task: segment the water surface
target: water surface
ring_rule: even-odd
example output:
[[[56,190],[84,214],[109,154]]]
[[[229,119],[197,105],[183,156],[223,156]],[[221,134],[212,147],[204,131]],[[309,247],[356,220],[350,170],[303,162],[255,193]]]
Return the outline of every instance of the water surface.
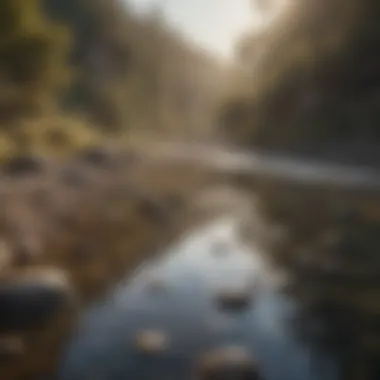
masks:
[[[83,380],[160,379],[171,380],[192,378],[194,366],[201,354],[210,349],[226,345],[237,345],[245,347],[258,362],[264,379],[273,380],[332,380],[337,378],[332,361],[297,341],[288,321],[296,311],[295,305],[275,290],[268,279],[265,266],[257,252],[247,247],[239,240],[237,221],[233,218],[221,219],[186,236],[156,259],[144,264],[132,277],[122,282],[107,299],[93,306],[83,315],[77,331],[64,356],[58,376],[59,380]],[[220,288],[243,287],[253,281],[255,285],[251,306],[241,313],[218,309],[215,296]],[[142,355],[134,345],[137,332],[159,329],[167,335],[168,349],[154,355]],[[164,289],[151,286],[152,282],[163,285]]]

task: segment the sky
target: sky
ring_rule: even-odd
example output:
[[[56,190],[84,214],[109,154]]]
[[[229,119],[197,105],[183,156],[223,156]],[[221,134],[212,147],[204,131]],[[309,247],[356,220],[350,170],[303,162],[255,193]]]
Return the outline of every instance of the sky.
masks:
[[[222,58],[231,58],[233,50],[234,40],[246,30],[254,21],[258,21],[260,16],[253,11],[250,5],[250,0],[123,0],[131,4],[139,10],[144,10],[150,5],[157,4],[161,6],[168,20],[176,27],[182,30],[191,39],[202,47],[209,50]]]

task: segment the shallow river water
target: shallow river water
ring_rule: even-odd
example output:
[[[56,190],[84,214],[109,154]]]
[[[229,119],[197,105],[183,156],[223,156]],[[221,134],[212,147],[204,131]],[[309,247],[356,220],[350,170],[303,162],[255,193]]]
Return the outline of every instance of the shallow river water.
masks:
[[[263,380],[332,380],[337,378],[333,362],[297,340],[289,324],[289,320],[296,311],[295,305],[276,291],[269,278],[268,273],[258,253],[244,245],[239,238],[236,219],[227,217],[219,219],[188,234],[156,258],[140,267],[133,276],[120,283],[106,299],[90,307],[81,318],[78,328],[63,357],[58,376],[58,380],[119,380],[126,379],[163,380],[192,379],[195,365],[203,353],[214,348],[234,345],[243,346],[259,364]],[[225,310],[219,307],[216,301],[218,290],[244,287],[253,283],[252,298],[248,307],[239,311]],[[144,355],[136,346],[136,337],[141,331],[160,330],[166,336],[166,347],[153,355]]]

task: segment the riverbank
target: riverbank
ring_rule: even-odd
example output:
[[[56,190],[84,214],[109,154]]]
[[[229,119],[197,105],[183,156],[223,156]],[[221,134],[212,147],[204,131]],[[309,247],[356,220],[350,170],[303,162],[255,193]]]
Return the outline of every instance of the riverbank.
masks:
[[[4,173],[0,179],[2,208],[1,219],[2,265],[0,269],[0,290],[12,289],[10,279],[14,281],[34,271],[39,273],[37,278],[49,275],[62,276],[70,286],[70,303],[58,305],[45,325],[26,330],[21,326],[10,331],[1,329],[0,344],[4,359],[0,364],[0,377],[8,380],[29,379],[51,372],[55,367],[65,340],[75,324],[75,318],[83,307],[91,301],[100,297],[123,277],[147,258],[152,256],[195,222],[203,217],[193,208],[192,198],[211,181],[207,171],[192,165],[161,163],[132,152],[109,152],[100,150],[63,161],[54,161],[41,162],[36,166],[24,162],[22,171],[19,166],[16,174]],[[26,295],[20,294],[18,302],[23,305]],[[5,299],[5,293],[0,298],[0,305]],[[24,321],[30,318],[25,314]],[[41,290],[46,289],[43,282]],[[19,343],[15,350],[15,342]]]

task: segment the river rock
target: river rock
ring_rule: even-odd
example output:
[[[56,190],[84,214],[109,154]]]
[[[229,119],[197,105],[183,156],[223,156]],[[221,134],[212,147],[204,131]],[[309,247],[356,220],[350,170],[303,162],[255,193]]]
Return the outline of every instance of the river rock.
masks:
[[[24,273],[12,273],[12,276],[0,279],[0,331],[17,331],[37,328],[45,326],[67,304],[72,295],[70,286],[66,278],[61,271],[50,269],[31,271]]]
[[[259,373],[258,364],[244,347],[233,346],[214,349],[205,353],[200,359],[195,371],[195,380],[222,380],[226,379],[243,380],[255,380],[260,378]]]
[[[5,174],[11,177],[17,177],[27,175],[33,175],[40,174],[44,171],[45,167],[45,161],[38,157],[31,155],[20,155],[10,159],[6,162],[5,162],[3,166],[3,170]]]
[[[242,311],[246,309],[250,306],[252,300],[253,294],[253,290],[251,286],[247,287],[243,289],[223,289],[218,292],[216,296],[216,301],[219,308],[226,311]]]
[[[136,347],[141,353],[150,354],[154,354],[159,353],[167,349],[168,343],[166,334],[160,330],[146,330],[138,333],[136,337],[136,341],[135,343]]]

